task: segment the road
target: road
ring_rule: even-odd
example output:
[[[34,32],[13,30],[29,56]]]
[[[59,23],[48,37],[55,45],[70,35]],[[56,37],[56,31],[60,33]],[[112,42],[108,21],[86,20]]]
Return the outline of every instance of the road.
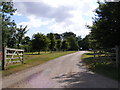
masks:
[[[118,86],[118,82],[114,80],[108,78],[97,74],[90,71],[84,66],[80,58],[82,54],[86,52],[87,51],[80,51],[75,53],[74,53],[63,56],[47,62],[47,63],[34,67],[27,69],[11,75],[9,76],[3,77],[3,88],[9,87],[10,88],[117,88]]]

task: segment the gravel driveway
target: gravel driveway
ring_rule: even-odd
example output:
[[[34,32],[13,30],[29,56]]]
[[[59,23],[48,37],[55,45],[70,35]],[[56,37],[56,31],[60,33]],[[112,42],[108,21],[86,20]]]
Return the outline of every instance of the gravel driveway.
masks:
[[[105,77],[94,73],[88,70],[82,63],[80,58],[82,54],[86,52],[87,51],[81,51],[74,53],[63,56],[47,62],[47,63],[34,67],[27,69],[11,75],[9,76],[3,77],[3,88],[8,88],[6,87],[13,88],[117,88],[118,86],[118,82],[116,81]]]

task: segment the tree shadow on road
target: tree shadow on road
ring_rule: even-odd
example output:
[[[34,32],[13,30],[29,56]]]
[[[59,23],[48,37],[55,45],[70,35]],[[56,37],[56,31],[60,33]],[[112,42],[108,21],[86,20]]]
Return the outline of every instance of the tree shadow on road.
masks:
[[[64,74],[51,78],[57,81],[58,83],[62,84],[64,88],[117,88],[118,86],[118,82],[115,81],[102,76],[94,73],[88,70],[89,69],[84,69],[87,67],[84,67],[84,65],[79,64],[76,66],[80,67],[81,71],[82,72],[73,72],[65,74]]]

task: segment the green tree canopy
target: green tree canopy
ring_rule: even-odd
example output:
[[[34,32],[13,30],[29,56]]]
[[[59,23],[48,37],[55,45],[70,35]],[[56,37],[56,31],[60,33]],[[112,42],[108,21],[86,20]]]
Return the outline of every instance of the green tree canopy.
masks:
[[[53,34],[55,35],[55,39],[61,39],[61,35],[57,33]]]
[[[32,46],[34,50],[38,51],[38,53],[39,55],[41,50],[46,50],[48,48],[49,44],[49,39],[44,35],[40,33],[36,33],[38,34],[34,34],[33,37],[32,42]]]
[[[19,49],[19,45],[22,44],[22,40],[24,36],[27,32],[29,30],[26,30],[27,26],[26,25],[23,29],[22,24],[19,29],[18,27],[16,30],[17,31],[16,35],[17,37],[16,38],[18,42],[17,41],[17,46]]]
[[[16,29],[16,25],[13,19],[12,21],[10,18],[11,15],[13,15],[13,13],[17,10],[13,8],[13,2],[1,2],[0,7],[0,8],[2,11],[2,13],[0,13],[0,17],[2,17],[2,37],[3,35],[2,39],[4,39],[2,41],[3,47],[7,46],[11,47],[15,46],[16,39],[15,41],[16,38],[14,37],[16,37],[15,32],[16,34],[16,30],[14,29]]]
[[[61,39],[57,39],[56,44],[57,51],[58,50],[62,49],[61,48],[62,43]]]
[[[69,49],[69,42],[68,44],[67,40],[64,40],[62,43],[61,49],[64,51]]]
[[[77,35],[72,32],[66,32],[62,34],[63,39],[66,39],[72,36],[75,37],[77,37],[75,36]]]
[[[48,33],[47,36],[50,40],[50,43],[49,48],[51,51],[51,52],[56,48],[56,44],[55,35],[52,33]]]
[[[97,42],[99,42],[101,46],[109,48],[107,47],[114,47],[116,45],[120,45],[120,29],[119,31],[120,27],[120,2],[113,2],[115,3],[108,2],[102,3],[98,2],[99,6],[96,10],[95,13],[96,13],[96,17],[94,19],[93,26],[90,28],[92,29],[91,33],[93,37],[93,38],[97,40]]]
[[[78,50],[78,43],[77,38],[71,35],[71,36],[66,39],[68,42],[70,47],[69,50]]]

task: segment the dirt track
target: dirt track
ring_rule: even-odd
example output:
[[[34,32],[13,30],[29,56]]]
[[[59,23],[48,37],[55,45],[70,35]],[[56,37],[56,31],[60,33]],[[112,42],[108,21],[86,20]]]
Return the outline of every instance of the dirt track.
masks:
[[[44,64],[28,69],[21,71],[17,73],[3,78],[3,88],[9,87],[12,88],[117,88],[118,86],[118,82],[108,78],[102,76],[94,73],[90,71],[84,66],[83,65],[80,59],[80,56],[86,51],[80,51],[75,53],[66,55],[50,61]]]

